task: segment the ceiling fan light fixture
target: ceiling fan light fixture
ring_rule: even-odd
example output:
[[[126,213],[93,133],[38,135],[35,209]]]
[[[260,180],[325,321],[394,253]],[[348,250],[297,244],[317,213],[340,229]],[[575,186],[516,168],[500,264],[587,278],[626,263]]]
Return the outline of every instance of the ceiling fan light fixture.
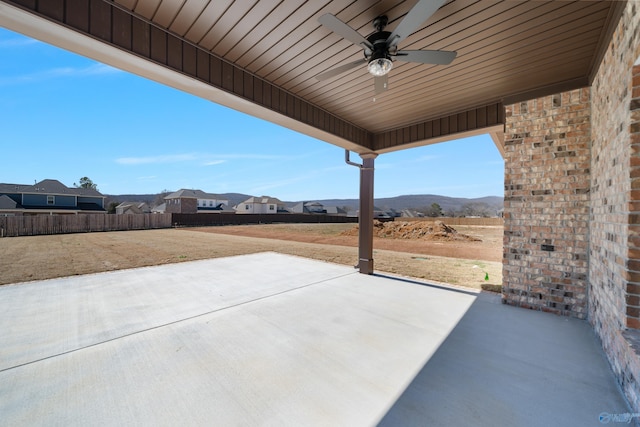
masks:
[[[387,89],[387,75],[393,67],[392,57],[400,61],[421,64],[447,65],[453,61],[458,53],[454,51],[424,50],[398,50],[398,45],[408,36],[418,31],[421,24],[426,21],[449,0],[418,0],[396,27],[393,32],[385,31],[385,27],[389,21],[386,15],[377,16],[372,23],[376,31],[365,38],[357,31],[334,15],[327,13],[318,18],[318,22],[329,30],[362,49],[369,73],[374,76],[374,86],[376,95]],[[361,60],[336,67],[317,75],[316,79],[320,81],[334,77],[363,63]]]
[[[391,60],[385,56],[374,58],[368,63],[368,70],[370,74],[377,77],[386,75],[392,68],[393,64]]]

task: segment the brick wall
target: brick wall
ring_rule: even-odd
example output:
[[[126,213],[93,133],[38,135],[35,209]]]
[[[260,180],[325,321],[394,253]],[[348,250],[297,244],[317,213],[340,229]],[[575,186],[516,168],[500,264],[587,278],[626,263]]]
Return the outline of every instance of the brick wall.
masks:
[[[635,411],[640,412],[640,256],[640,61],[640,1],[626,3],[623,15],[597,71],[590,89],[583,89],[506,106],[505,145],[505,222],[503,280],[503,299],[505,303],[588,319],[600,340],[617,380]]]
[[[197,199],[193,198],[181,198],[180,200],[181,204],[181,208],[180,213],[187,214],[193,214],[197,213]]]
[[[512,305],[582,318],[587,314],[588,227],[590,191],[590,117],[589,88],[577,90],[506,106],[505,145],[505,185],[503,277],[503,301]]]
[[[170,199],[166,201],[165,213],[172,213],[193,214],[197,213],[197,199],[185,198],[180,198],[178,199]]]
[[[640,279],[640,141],[638,137],[637,110],[640,100],[638,68],[632,65],[640,55],[640,13],[638,2],[629,2],[600,66],[592,85],[592,193],[590,227],[589,304],[589,320],[597,334],[617,379],[635,411],[640,411],[640,386],[637,379],[640,374],[640,360],[637,353],[640,348]]]
[[[626,109],[624,99],[629,81],[625,84],[621,84],[621,75],[626,73],[625,66],[617,61],[612,60],[614,53],[610,52],[605,59],[605,63],[593,85],[593,169],[592,190],[593,194],[591,223],[590,274],[591,287],[589,316],[598,334],[604,328],[620,330],[626,326],[625,315],[625,291],[623,281],[627,264],[628,237],[627,233],[629,209],[628,200],[630,189],[630,168],[631,154],[629,147],[627,132],[622,132],[623,128],[628,127],[628,100]]]
[[[629,150],[630,158],[630,188],[628,208],[629,212],[629,226],[628,248],[626,270],[626,295],[625,300],[626,304],[625,319],[627,327],[638,329],[640,325],[640,64],[632,67],[632,78],[631,99],[629,103],[629,141],[631,149]],[[640,56],[637,61],[640,62]]]
[[[166,205],[165,206],[165,212],[168,213],[180,213],[180,205],[178,204],[179,200],[180,199],[170,199],[165,201]]]

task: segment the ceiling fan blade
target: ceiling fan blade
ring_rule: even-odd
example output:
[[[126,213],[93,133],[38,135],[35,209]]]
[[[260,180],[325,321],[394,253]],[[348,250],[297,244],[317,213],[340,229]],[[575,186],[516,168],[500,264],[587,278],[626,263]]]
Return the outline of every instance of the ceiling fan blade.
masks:
[[[318,20],[319,23],[331,30],[345,39],[356,45],[372,49],[372,45],[359,33],[338,18],[331,14],[328,13],[321,16]]]
[[[360,59],[360,60],[342,65],[326,71],[319,74],[314,77],[320,81],[326,80],[330,78],[334,77],[358,66],[362,65],[366,63],[366,59]]]
[[[387,40],[387,46],[398,46],[396,45],[414,32],[442,6],[447,0],[419,0],[398,25]]]
[[[399,61],[421,63],[426,64],[449,65],[455,58],[458,52],[450,51],[428,50],[411,50],[409,51],[398,51],[394,58]]]
[[[378,76],[374,77],[374,86],[375,94],[377,95],[387,90],[388,86],[388,75],[384,75],[382,76]]]

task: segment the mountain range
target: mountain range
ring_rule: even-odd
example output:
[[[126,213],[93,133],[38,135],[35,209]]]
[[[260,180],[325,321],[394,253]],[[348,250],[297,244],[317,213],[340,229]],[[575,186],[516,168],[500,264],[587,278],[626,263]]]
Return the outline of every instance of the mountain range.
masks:
[[[422,209],[431,207],[436,202],[441,208],[443,212],[461,212],[466,205],[485,205],[489,208],[496,211],[502,209],[503,205],[503,198],[496,196],[489,196],[478,198],[456,198],[438,195],[425,194],[423,195],[404,195],[387,198],[378,198],[374,199],[374,205],[378,208],[383,210],[392,209],[399,211],[407,209]],[[359,203],[359,199],[325,199],[327,200],[317,200],[325,206],[346,206],[353,209],[358,209]]]
[[[476,198],[456,198],[438,195],[424,194],[422,195],[404,195],[386,198],[375,198],[374,203],[377,208],[385,210],[392,209],[399,211],[407,209],[414,210],[429,208],[436,202],[444,212],[459,212],[470,206],[484,206],[489,210],[496,212],[503,208],[503,197],[491,196]],[[160,203],[161,194],[124,194],[122,195],[107,195],[106,204],[113,202],[145,202],[152,206]],[[328,199],[314,200],[310,199],[305,201],[316,201],[326,206],[332,206],[345,207],[349,210],[358,210],[359,199]],[[220,198],[229,200],[229,205],[234,206],[253,196],[240,193],[225,193],[219,194]],[[295,205],[301,201],[282,201],[288,206]]]

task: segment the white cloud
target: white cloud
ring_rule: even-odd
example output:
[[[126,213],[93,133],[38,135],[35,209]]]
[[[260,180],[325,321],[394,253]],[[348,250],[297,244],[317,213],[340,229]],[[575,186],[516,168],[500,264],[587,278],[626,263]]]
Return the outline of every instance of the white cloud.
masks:
[[[83,68],[67,67],[56,68],[37,73],[32,74],[31,77],[37,79],[45,79],[61,77],[79,77],[114,74],[122,72],[121,70],[101,63],[96,63]]]
[[[101,63],[97,63],[90,66],[86,67],[82,69],[78,69],[78,74],[83,75],[87,75],[91,76],[96,75],[102,75],[123,73],[124,71],[114,67]]]
[[[155,156],[131,157],[123,157],[116,159],[116,163],[129,165],[159,163],[175,163],[196,160],[206,158],[213,158],[202,163],[203,166],[211,166],[221,164],[233,159],[246,160],[273,160],[285,158],[284,156],[277,155],[255,154],[222,154],[184,153],[182,154],[161,155]]]
[[[115,160],[118,164],[127,165],[158,164],[177,163],[198,160],[202,161],[201,166],[213,166],[225,163],[231,160],[276,160],[289,159],[289,157],[284,155],[257,154],[249,153],[229,153],[225,154],[205,153],[183,153],[181,154],[160,155],[152,156],[130,157],[120,157]]]
[[[251,194],[263,194],[267,190],[269,190],[277,188],[286,187],[290,185],[307,179],[307,176],[299,176],[292,178],[269,182],[265,182],[260,185],[253,187],[250,191]]]
[[[315,170],[311,170],[306,173],[298,174],[298,175],[283,179],[269,182],[261,182],[260,185],[254,187],[249,191],[253,194],[259,194],[267,190],[284,187],[287,187],[293,184],[299,183],[303,181],[317,181],[317,178],[337,171],[344,170],[346,167],[342,166],[337,166],[324,168]]]
[[[382,160],[376,163],[375,167],[377,170],[390,169],[402,169],[409,165],[428,162],[431,162],[435,160],[441,159],[444,157],[437,155],[424,155],[417,157],[413,158],[409,158],[401,161],[395,161],[387,162],[385,158],[381,157]]]
[[[252,160],[276,160],[289,158],[291,156],[277,155],[264,154],[244,153],[229,153],[225,154],[213,154],[210,156],[222,159],[229,159]]]
[[[209,153],[205,154],[206,157],[214,159],[239,160],[283,160],[287,161],[300,160],[308,158],[313,158],[322,155],[324,151],[314,151],[300,154],[275,154],[253,153]]]
[[[156,156],[134,157],[123,157],[116,159],[116,162],[123,165],[130,165],[153,164],[176,163],[195,160],[199,157],[192,153],[183,153],[185,154],[162,155]]]
[[[61,78],[75,78],[99,76],[121,73],[122,71],[116,68],[100,63],[96,63],[83,68],[65,67],[55,68],[17,76],[12,76],[0,78],[0,85],[9,85],[31,83],[29,84]]]
[[[415,162],[425,162],[429,161],[436,160],[442,157],[443,156],[433,155],[423,155],[425,156],[421,156],[415,159]]]
[[[35,44],[42,43],[37,40],[28,38],[11,38],[13,39],[0,40],[0,48],[5,48],[22,47]]]

